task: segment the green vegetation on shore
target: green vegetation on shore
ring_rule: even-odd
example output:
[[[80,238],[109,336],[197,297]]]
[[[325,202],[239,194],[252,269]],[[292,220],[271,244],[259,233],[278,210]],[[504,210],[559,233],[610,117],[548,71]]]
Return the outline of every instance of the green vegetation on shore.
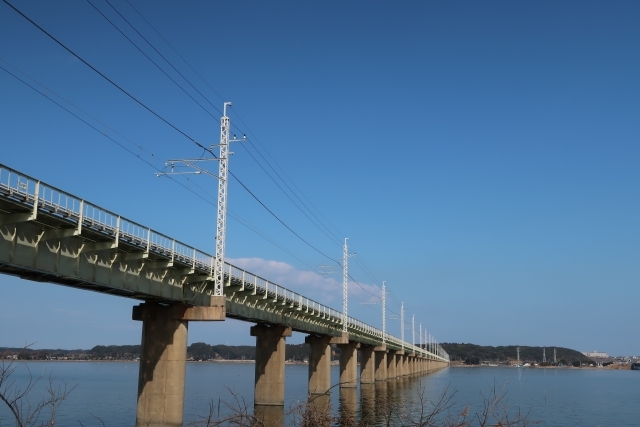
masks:
[[[39,349],[28,349],[0,347],[0,357],[4,359],[15,356],[21,360],[134,360],[140,356],[141,345],[98,345],[89,350]],[[459,361],[469,364],[479,364],[483,362],[504,363],[516,360],[516,346],[481,346],[472,344],[444,343],[443,347],[450,355],[452,361]],[[241,346],[211,345],[204,343],[194,343],[187,348],[187,357],[194,360],[254,360],[256,352],[255,346],[245,345]],[[570,366],[575,363],[593,363],[593,361],[577,351],[561,347],[556,347],[558,363]],[[520,346],[520,360],[524,363],[542,363],[543,353],[543,347]],[[286,354],[287,360],[303,361],[309,357],[309,347],[305,344],[286,344]],[[553,360],[553,347],[546,347],[546,358],[550,365]],[[334,348],[334,354],[340,351]]]
[[[445,343],[441,345],[450,356],[452,361],[461,361],[467,364],[479,364],[483,362],[503,363],[517,361],[517,346],[481,346],[473,344],[457,343]],[[595,362],[576,350],[560,347],[543,347],[519,346],[520,350],[520,359],[522,363],[536,363],[541,364],[543,361],[543,349],[546,349],[546,359],[548,364],[553,364],[553,351],[556,350],[557,363],[569,366],[581,363],[595,363]]]
[[[16,348],[0,347],[0,358],[5,359],[15,357],[21,360],[133,360],[140,357],[141,345],[111,345],[107,346],[99,345],[87,350],[44,349]],[[195,343],[187,347],[187,357],[196,360],[224,359],[229,360],[255,360],[255,346],[241,346],[211,345],[203,343]],[[309,357],[309,347],[305,344],[287,344],[285,353],[288,360],[302,361]]]

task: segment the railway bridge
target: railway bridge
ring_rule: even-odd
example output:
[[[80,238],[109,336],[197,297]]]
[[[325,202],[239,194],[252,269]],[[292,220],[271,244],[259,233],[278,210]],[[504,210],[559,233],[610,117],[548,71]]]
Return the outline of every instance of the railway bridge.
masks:
[[[136,426],[182,426],[183,418],[188,323],[195,321],[224,321],[227,317],[254,323],[250,333],[256,340],[255,388],[254,405],[264,408],[284,405],[285,340],[294,330],[307,334],[306,341],[310,346],[309,371],[309,394],[326,394],[330,388],[331,344],[340,347],[340,388],[356,388],[358,379],[357,355],[360,351],[360,383],[372,383],[409,375],[422,375],[449,365],[449,357],[439,345],[417,346],[277,284],[228,263],[224,262],[222,295],[216,295],[214,273],[215,257],[179,241],[6,166],[0,164],[0,272],[29,280],[44,282],[129,298],[142,302],[133,307],[132,318],[142,322],[142,352],[140,361]]]

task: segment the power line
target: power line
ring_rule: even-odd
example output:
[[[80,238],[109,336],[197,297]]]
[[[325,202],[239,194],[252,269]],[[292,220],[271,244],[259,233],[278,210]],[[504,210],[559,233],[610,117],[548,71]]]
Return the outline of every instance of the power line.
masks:
[[[160,172],[162,170],[147,160],[146,160],[118,141],[101,131],[97,127],[81,117],[60,103],[43,93],[35,87],[2,66],[0,64],[1,69],[37,93],[43,96],[53,103],[85,124],[122,148],[126,151],[145,163],[156,171]],[[0,58],[4,62],[8,64],[33,81],[46,89],[46,91],[52,93],[83,113],[120,136],[136,147],[148,153],[157,160],[161,160],[160,159],[140,145],[135,143],[85,111],[76,106],[58,94],[21,71],[5,60]],[[315,273],[322,274],[309,263],[308,263],[261,232],[237,214],[230,211],[230,216],[244,226],[260,236],[313,270]],[[213,202],[172,177],[167,176],[173,181],[212,206],[216,206]],[[211,198],[216,198],[194,182],[187,178],[187,180],[197,187]]]
[[[46,35],[71,54],[119,90],[137,103],[158,118],[182,135],[201,148],[209,150],[208,149],[164,118],[124,89],[93,66],[61,42],[14,6],[6,0],[2,1]]]
[[[273,167],[271,164],[257,148],[253,143],[252,139],[248,139],[249,143],[253,148],[260,156],[269,167],[293,195],[307,210],[315,219],[327,232],[323,230],[300,208],[277,183],[276,184],[289,198],[313,224],[317,227],[331,240],[335,243],[340,246],[341,244],[341,239],[337,236],[326,226],[322,222],[304,202],[300,198],[295,191],[293,191],[289,185],[280,175]],[[269,154],[267,150],[259,142],[256,137],[256,142],[258,142],[265,152],[281,170],[282,170],[274,159]],[[244,121],[238,116],[239,119],[255,139],[255,135],[250,130]],[[275,183],[276,181],[271,177],[269,173],[265,170],[265,171]],[[292,180],[286,176],[292,183],[295,187],[295,185]],[[332,238],[329,234],[333,235],[333,240]]]
[[[358,282],[353,278],[351,274],[348,275],[351,280],[352,281],[364,291],[370,295],[378,299],[380,299],[380,296],[374,294],[369,291],[365,288]]]
[[[136,29],[136,27],[127,20],[108,0],[104,0],[126,23],[148,44],[157,54],[161,56],[163,60],[191,86],[201,97],[207,101],[212,108],[222,115],[222,111],[209,101],[210,100],[188,80],[162,53],[158,51],[148,39]]]
[[[292,229],[283,221],[272,211],[243,183],[231,172],[228,173],[233,176],[244,189],[277,220],[285,227],[297,237],[306,244],[320,254],[328,259],[332,261],[337,262],[337,261],[324,253],[314,246],[308,242]]]
[[[249,143],[280,181],[286,186],[289,191],[315,219],[317,223],[300,207],[246,147],[242,145],[247,152],[263,171],[272,181],[299,210],[326,236],[340,246],[341,239],[337,236],[322,222],[289,185],[286,180],[282,177],[256,146],[251,139],[247,139]],[[223,97],[208,82],[168,41],[144,16],[144,15],[127,0],[126,0],[129,5],[145,22],[166,44],[218,97],[224,101]],[[104,1],[157,53],[193,88],[214,108],[219,112],[221,111],[215,107],[204,94],[200,91],[146,38],[107,0]],[[281,170],[283,174],[318,213],[340,234],[339,230],[329,222],[304,194],[291,178],[286,173],[274,158],[269,153],[249,127],[240,116],[236,113],[237,117],[275,165]],[[380,280],[376,278],[364,260],[356,260],[367,276],[375,283],[379,284]],[[330,259],[327,255],[320,253],[324,256]],[[241,131],[238,127],[234,125],[235,128]],[[320,227],[321,225],[327,232]],[[333,235],[333,239],[329,235]]]
[[[24,14],[12,5],[6,0],[2,0],[18,13],[39,29],[54,41],[102,77],[126,95],[160,119],[171,127],[190,140],[205,151],[210,151],[208,148],[199,143],[194,139],[179,129],[143,103],[128,92],[94,67],[53,36]],[[272,211],[245,185],[235,175],[231,174],[252,197],[257,201],[273,216],[284,226],[297,237],[306,244],[311,247],[319,253],[329,259],[333,260],[333,259],[316,248],[298,234],[285,223]],[[243,225],[247,227],[275,245],[315,271],[315,269],[308,263],[302,260],[260,232],[236,214],[233,214],[234,219],[238,220]],[[56,101],[48,97],[44,93],[44,96],[52,102],[96,131],[102,133],[99,129]],[[132,151],[111,137],[103,133],[104,136],[121,147],[131,154],[135,156],[157,171],[161,170]],[[299,201],[300,199],[295,193],[269,163],[254,145],[254,148],[261,156],[269,166],[278,176]],[[213,205],[213,203],[200,195],[188,187],[172,178],[171,178],[177,183],[198,197],[199,197],[209,204]],[[3,70],[29,87],[33,90],[41,94],[43,94],[32,86],[9,71],[2,67]],[[380,298],[373,294],[366,289],[351,276],[349,276],[353,282],[357,284],[360,288],[369,294],[377,298]],[[105,15],[96,8],[105,19],[115,26],[111,21],[107,19]],[[301,201],[310,213],[315,216],[311,210]],[[142,149],[141,145],[134,144],[131,140],[127,140],[131,143]],[[145,56],[153,62],[158,68],[160,67],[145,54]],[[127,37],[118,29],[130,42],[131,40]],[[306,198],[297,186],[296,187],[305,198]],[[173,82],[179,86],[176,81],[172,79]],[[83,111],[86,114],[96,120],[96,119]],[[281,191],[286,192],[280,187]],[[259,163],[255,158],[253,159],[258,163]],[[89,2],[94,8],[95,6]],[[296,184],[291,181],[294,186]],[[153,153],[147,152],[150,153],[153,157]],[[291,179],[287,175],[287,178]],[[193,97],[189,96],[194,100]],[[202,105],[198,104],[203,108]],[[312,220],[307,216],[308,219]],[[143,54],[143,52],[138,48]]]
[[[2,1],[9,6],[41,31],[70,53],[118,89],[147,110],[177,131],[199,147],[209,152],[215,156],[210,149],[201,144],[154,111],[98,70],[69,48],[19,10],[6,0]],[[283,225],[297,237],[314,250],[329,259],[335,262],[335,260],[328,256],[304,239],[287,225],[272,211],[252,192],[248,188],[237,176],[230,171],[229,174],[234,177],[247,192],[262,206]]]
[[[166,63],[170,66],[215,109],[222,114],[209,100],[205,95],[201,92],[161,53],[154,47],[152,43],[143,36],[108,0],[104,1],[158,54],[163,58]],[[274,183],[289,199],[321,232],[331,239],[331,237],[319,226],[308,215],[291,197],[280,185],[246,147],[247,146],[241,145],[257,164]],[[207,110],[190,95],[155,62],[144,52],[128,37],[111,21],[88,0],[87,0],[98,12],[132,44],[176,85],[210,115],[209,111]],[[286,182],[282,179],[251,141],[249,141],[256,151],[276,174],[280,179],[290,190],[294,196],[300,200],[294,192],[290,188]],[[149,24],[153,30],[165,40],[158,31]],[[141,17],[142,15],[134,8]],[[182,57],[181,58],[193,69]],[[238,126],[234,126],[239,130]]]
[[[91,6],[125,38],[141,53],[153,64],[168,78],[177,86],[204,111],[215,120],[218,120],[213,115],[178,83],[150,57],[132,40],[121,30],[101,11],[89,0],[86,0]]]
[[[300,211],[306,217],[324,234],[331,240],[332,238],[309,217],[307,213],[302,210],[298,205],[271,175],[266,171],[262,165],[242,143],[241,145],[245,150],[254,160],[258,165],[272,181],[285,195]],[[339,246],[339,242],[335,242],[338,244]]]
[[[125,0],[129,5],[149,26],[180,58],[200,79],[213,91],[222,101],[226,101],[203,77],[198,73],[196,69],[193,68],[179,52],[175,49],[173,47],[153,26],[129,1],[130,0]],[[218,112],[222,114],[218,109],[214,106]]]
[[[86,1],[132,44],[148,59],[176,85],[205,111],[213,118],[215,117],[189,94],[154,61],[143,51],[94,5],[88,0]],[[283,221],[272,211],[240,180],[232,173],[230,173],[250,195],[286,228],[307,245],[322,255],[331,260],[333,259],[318,249],[303,238]],[[111,4],[108,0],[104,0],[136,33],[141,36],[150,47],[155,51],[188,83],[212,106],[214,105],[169,62],[142,34],[118,11]],[[256,163],[266,172],[264,169],[251,153],[249,153]],[[267,173],[268,176],[278,185],[276,181]],[[287,195],[294,204],[300,209],[291,198]]]

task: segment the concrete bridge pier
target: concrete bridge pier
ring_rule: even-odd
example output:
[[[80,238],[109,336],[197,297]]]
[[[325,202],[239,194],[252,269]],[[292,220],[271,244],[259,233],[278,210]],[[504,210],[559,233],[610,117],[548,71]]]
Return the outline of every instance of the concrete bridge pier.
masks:
[[[402,363],[403,369],[402,367],[403,376],[407,376],[411,374],[409,364],[409,354],[404,354],[402,357]]]
[[[324,336],[310,335],[305,338],[305,343],[310,344],[309,369],[309,395],[323,394],[329,391],[331,385],[330,382],[331,358],[330,336]]]
[[[341,351],[340,352],[340,388],[353,388],[357,387],[357,349],[359,348],[360,344],[356,342],[348,342],[345,344],[337,344]]]
[[[404,364],[404,351],[398,351],[395,356],[396,370],[396,377],[400,377],[404,376],[404,368],[403,370]]]
[[[390,350],[389,350],[387,355],[386,353],[387,373],[387,378],[390,379],[394,379],[397,377],[396,368],[396,351]]]
[[[142,321],[141,357],[140,357],[136,427],[178,427],[183,425],[185,380],[186,376],[186,356],[188,337],[188,321],[221,321],[225,319],[225,297],[212,297],[211,307],[195,307],[182,304],[166,305],[144,303],[133,307],[132,319]]]
[[[387,354],[386,345],[384,344],[374,348],[375,366],[375,382],[388,380],[387,359]]]
[[[360,362],[361,370],[360,380],[361,384],[371,384],[375,382],[375,357],[374,346],[368,345],[361,345],[361,358]]]
[[[255,389],[254,390],[254,404],[256,407],[261,405],[274,406],[284,406],[284,386],[285,364],[285,337],[291,336],[292,332],[291,327],[284,326],[280,325],[276,326],[268,326],[264,324],[260,324],[253,326],[250,330],[251,336],[256,337]]]

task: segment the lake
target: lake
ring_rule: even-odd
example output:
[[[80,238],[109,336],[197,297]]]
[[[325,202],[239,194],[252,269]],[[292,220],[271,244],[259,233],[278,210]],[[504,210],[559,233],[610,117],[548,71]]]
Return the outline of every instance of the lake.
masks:
[[[331,400],[334,413],[341,411],[366,419],[368,424],[381,424],[385,404],[400,413],[410,414],[420,396],[427,400],[436,400],[446,388],[452,394],[450,413],[457,414],[468,406],[471,414],[481,409],[483,396],[488,396],[494,386],[503,391],[511,414],[518,410],[528,414],[528,419],[538,421],[544,426],[639,426],[640,371],[484,367],[470,368],[446,368],[425,376],[394,380],[343,392],[341,397],[339,388],[332,389]],[[34,399],[42,395],[49,374],[76,387],[60,408],[56,425],[65,426],[69,425],[102,426],[97,417],[108,427],[119,426],[133,426],[135,420],[138,367],[136,362],[29,362],[17,364],[17,370],[13,377],[20,384],[26,384],[29,372],[35,377],[45,377],[36,386],[32,394]],[[223,413],[227,410],[225,402],[244,401],[251,409],[253,395],[254,365],[237,363],[199,363],[187,363],[187,378],[185,402],[185,424],[208,414],[211,401],[215,410]],[[286,365],[285,411],[307,400],[307,383],[308,367],[304,365]],[[0,427],[11,426],[15,424],[6,407],[0,401]],[[332,384],[337,383],[339,375],[337,366],[332,366]]]

